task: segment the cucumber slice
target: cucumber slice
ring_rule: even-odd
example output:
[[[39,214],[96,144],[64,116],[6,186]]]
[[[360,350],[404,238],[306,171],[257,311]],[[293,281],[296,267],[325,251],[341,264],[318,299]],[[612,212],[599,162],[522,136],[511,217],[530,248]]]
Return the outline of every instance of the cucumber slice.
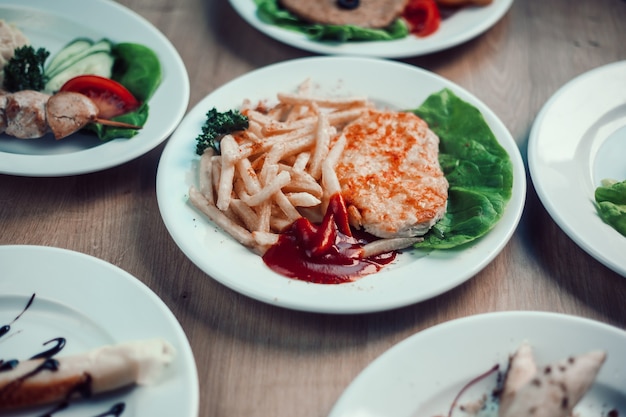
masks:
[[[50,79],[55,78],[59,73],[64,71],[78,62],[83,59],[90,55],[97,53],[105,52],[110,54],[112,49],[112,45],[110,41],[104,39],[94,43],[88,47],[79,52],[68,57],[64,60],[52,71],[48,71],[44,74]]]
[[[45,87],[45,92],[52,94],[58,91],[66,81],[76,76],[88,74],[111,78],[114,57],[108,52],[102,51],[87,55],[81,59],[74,62],[69,66],[65,66],[63,70],[56,73],[56,75],[48,80]]]
[[[49,62],[46,66],[45,71],[46,75],[47,74],[53,73],[57,68],[60,65],[71,57],[85,50],[93,45],[93,41],[89,39],[85,38],[77,38],[69,43],[60,50]]]

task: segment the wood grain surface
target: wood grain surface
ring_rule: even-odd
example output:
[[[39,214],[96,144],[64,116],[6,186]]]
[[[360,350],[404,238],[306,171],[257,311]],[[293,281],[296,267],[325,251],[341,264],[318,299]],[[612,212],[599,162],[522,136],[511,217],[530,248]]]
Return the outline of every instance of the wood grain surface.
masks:
[[[115,168],[90,174],[57,178],[36,178],[0,175],[0,243],[55,246],[90,254],[121,267],[148,285],[164,300],[183,326],[195,354],[200,382],[200,416],[325,417],[346,387],[364,367],[391,346],[418,331],[452,319],[485,312],[512,310],[554,311],[592,318],[626,329],[626,280],[587,255],[555,224],[538,199],[529,178],[526,207],[518,229],[504,250],[482,271],[462,285],[429,301],[387,312],[358,315],[326,315],[291,311],[266,305],[236,293],[211,279],[191,263],[174,243],[162,222],[156,200],[155,178],[163,144],[147,154]],[[626,2],[617,0],[516,0],[508,13],[488,32],[453,49],[401,61],[433,71],[464,87],[488,105],[503,121],[517,142],[524,158],[532,122],[547,99],[567,81],[595,67],[626,59]],[[216,88],[248,71],[284,60],[313,55],[264,36],[241,19],[226,0],[123,0],[119,1],[151,22],[170,39],[184,60],[191,82],[190,108]]]

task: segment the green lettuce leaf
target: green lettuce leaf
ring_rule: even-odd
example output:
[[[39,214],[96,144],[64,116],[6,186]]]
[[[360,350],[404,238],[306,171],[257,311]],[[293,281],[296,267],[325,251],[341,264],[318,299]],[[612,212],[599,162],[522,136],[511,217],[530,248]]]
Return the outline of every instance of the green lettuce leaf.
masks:
[[[100,124],[91,123],[84,128],[95,132],[99,139],[103,141],[106,141],[117,138],[131,138],[138,134],[139,130],[111,126],[107,126]],[[112,118],[112,120],[123,122],[139,126],[143,126],[147,120],[149,111],[149,107],[147,103],[144,102],[139,108],[134,111]]]
[[[428,249],[449,249],[466,244],[484,235],[491,230],[502,216],[512,193],[513,179],[513,170],[510,158],[505,149],[500,145],[478,109],[457,97],[451,90],[445,89],[428,97],[420,107],[412,111],[426,121],[430,128],[440,137],[440,150],[439,161],[449,184],[449,196],[446,214],[424,237],[424,241],[417,243],[414,247]]]
[[[409,28],[403,19],[396,19],[389,27],[381,29],[376,29],[364,28],[352,25],[329,25],[310,23],[303,21],[279,6],[278,0],[254,0],[257,7],[257,15],[261,21],[287,29],[305,34],[309,39],[317,41],[328,41],[341,43],[352,41],[368,41],[391,40],[403,38],[409,35]]]
[[[126,42],[113,45],[113,53],[115,57],[115,63],[113,69],[112,79],[124,85],[139,101],[144,102],[150,99],[153,94],[160,84],[162,79],[162,71],[160,62],[155,52],[148,47],[141,44]]]
[[[595,190],[595,199],[598,212],[603,221],[611,226],[621,234],[626,236],[626,180],[621,182],[613,180],[603,180],[602,185]]]
[[[135,111],[112,118],[112,120],[129,123],[138,126],[144,126],[148,118],[149,108],[148,102],[162,81],[162,71],[160,62],[155,52],[146,46],[134,43],[125,42],[113,45],[113,53],[115,57],[112,79],[123,85],[143,104]],[[96,133],[100,140],[105,141],[117,138],[131,138],[138,134],[139,130],[109,126],[98,124],[90,124],[86,128]]]

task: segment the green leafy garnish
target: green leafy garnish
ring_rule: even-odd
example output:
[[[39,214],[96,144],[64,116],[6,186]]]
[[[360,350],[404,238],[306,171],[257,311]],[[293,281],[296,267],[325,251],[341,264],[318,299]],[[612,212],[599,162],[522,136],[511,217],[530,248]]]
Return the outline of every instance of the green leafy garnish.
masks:
[[[305,22],[280,6],[278,0],[254,0],[257,7],[257,15],[261,21],[286,29],[302,33],[306,35],[309,39],[317,41],[329,41],[341,43],[351,41],[370,41],[391,40],[403,38],[409,35],[409,28],[403,19],[397,19],[386,28],[378,29],[367,28],[351,25],[330,25],[311,23]]]
[[[4,88],[10,92],[14,92],[24,90],[31,90],[40,91],[44,89],[47,79],[44,73],[44,65],[46,60],[50,53],[44,48],[39,48],[36,50],[30,45],[15,48],[13,57],[10,58],[4,68]]]
[[[426,121],[430,128],[440,137],[440,150],[439,161],[449,184],[449,196],[447,209],[444,216],[424,237],[424,241],[417,243],[414,247],[429,249],[450,249],[470,242],[486,234],[502,216],[512,193],[513,177],[513,169],[509,155],[498,142],[478,109],[457,97],[452,91],[445,89],[428,97],[424,103],[413,112]]]
[[[160,84],[162,79],[162,74],[161,65],[157,55],[153,50],[146,46],[136,43],[124,42],[113,45],[112,51],[115,61],[111,78],[125,86],[138,100],[144,102],[149,100]]]
[[[146,46],[134,43],[125,42],[113,45],[112,52],[115,59],[113,70],[112,79],[125,86],[142,104],[138,109],[115,117],[111,120],[123,122],[138,126],[144,126],[148,118],[149,110],[148,102],[162,81],[162,71],[160,62],[155,52]],[[138,134],[139,130],[108,126],[100,124],[90,124],[87,128],[95,132],[101,140],[106,141],[117,138],[130,138]]]
[[[105,125],[98,123],[90,123],[84,128],[95,132],[99,139],[103,141],[108,141],[117,138],[131,138],[140,132],[135,129],[123,128]],[[126,123],[138,126],[144,126],[147,120],[149,111],[149,103],[143,102],[140,107],[133,111],[112,118],[112,120]]]
[[[615,180],[604,179],[600,187],[596,188],[595,193],[595,199],[598,212],[603,221],[611,226],[621,234],[626,236],[626,181],[619,182]]]
[[[219,143],[221,137],[232,132],[244,130],[248,128],[248,118],[237,110],[229,110],[223,113],[219,112],[213,107],[206,114],[206,120],[202,128],[202,132],[197,137],[196,154],[201,155],[209,147],[215,149],[218,153],[220,152]]]

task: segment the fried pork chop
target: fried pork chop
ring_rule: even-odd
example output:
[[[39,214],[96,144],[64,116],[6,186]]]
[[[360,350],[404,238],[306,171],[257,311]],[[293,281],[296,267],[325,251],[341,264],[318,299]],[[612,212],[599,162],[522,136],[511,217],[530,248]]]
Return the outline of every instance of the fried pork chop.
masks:
[[[382,238],[420,236],[427,232],[445,213],[448,193],[448,183],[440,167],[438,160],[439,139],[418,116],[412,113],[370,110],[343,130],[347,140],[347,145],[336,167],[337,174],[352,226]]]
[[[401,14],[405,7],[408,0],[361,0],[357,8],[351,9],[342,8],[337,4],[337,0],[280,0],[280,4],[286,9],[302,19],[309,22],[324,24],[347,25],[354,25],[369,28],[382,28],[389,25]]]

